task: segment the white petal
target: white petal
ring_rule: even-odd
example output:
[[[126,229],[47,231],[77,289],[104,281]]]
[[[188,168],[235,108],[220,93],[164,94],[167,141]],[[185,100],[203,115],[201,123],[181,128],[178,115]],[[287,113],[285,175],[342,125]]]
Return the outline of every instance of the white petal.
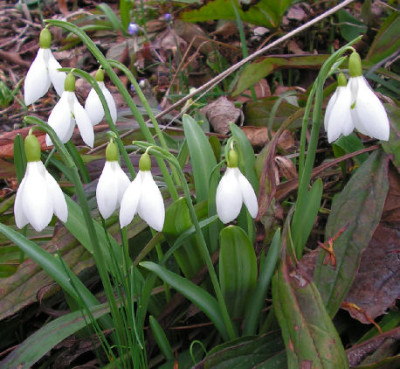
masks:
[[[143,175],[141,196],[139,200],[138,213],[141,218],[146,221],[149,226],[160,232],[163,227],[165,216],[165,211],[163,199],[160,191],[154,180],[150,171],[142,171]]]
[[[120,214],[119,219],[121,228],[129,224],[132,220],[137,211],[139,200],[141,195],[142,187],[142,173],[143,172],[139,171],[135,179],[130,183],[125,192],[122,198],[121,203]]]
[[[66,77],[66,73],[58,71],[57,69],[62,67],[54,57],[49,48],[48,50],[49,54],[48,59],[48,72],[52,83],[58,95],[61,96],[64,91],[64,85]]]
[[[47,68],[46,62],[43,54],[45,49],[39,49],[36,57],[29,69],[25,78],[24,85],[24,100],[26,105],[30,105],[46,94],[50,86],[50,79]]]
[[[26,182],[23,189],[22,198],[22,205],[24,208],[25,215],[29,222],[36,231],[40,232],[50,223],[53,213],[53,206],[51,198],[46,190],[45,169],[41,161],[27,163],[26,176]]]
[[[337,89],[337,94],[336,99],[331,109],[330,114],[326,123],[327,130],[328,136],[328,142],[332,142],[339,138],[340,135],[348,135],[352,132],[354,128],[354,124],[352,119],[351,110],[351,92],[350,88],[343,86],[339,86]]]
[[[127,175],[121,168],[118,162],[114,161],[116,162],[112,162],[114,173],[118,186],[117,185],[118,199],[118,206],[120,206],[122,199],[123,196],[126,190],[130,183],[130,181]]]
[[[65,197],[57,181],[50,175],[45,168],[45,177],[47,185],[47,190],[52,200],[53,206],[53,212],[61,221],[66,222],[68,218],[68,209]]]
[[[106,161],[104,168],[100,177],[98,183],[96,190],[96,197],[99,210],[103,218],[106,219],[111,216],[113,212],[117,209],[118,205],[118,179],[113,168],[113,164],[118,162],[114,162]],[[128,182],[129,185],[129,179]]]
[[[111,117],[114,123],[116,122],[117,118],[117,111],[114,99],[109,91],[103,83],[100,87],[104,95],[108,105],[110,112]]]
[[[48,123],[55,131],[62,143],[68,142],[71,138],[74,127],[74,122],[70,108],[70,100],[73,93],[66,90],[62,95],[60,99],[53,109],[48,119]],[[46,144],[49,146],[53,144],[50,139],[46,134]]]
[[[25,215],[24,208],[22,202],[23,195],[24,191],[24,187],[26,182],[26,175],[25,175],[21,182],[21,183],[17,191],[14,206],[14,214],[15,220],[17,227],[22,228],[27,224],[29,223],[29,221]]]
[[[230,168],[228,167],[217,188],[216,195],[216,203],[217,213],[220,219],[223,223],[227,223],[234,220],[239,214],[242,206],[242,199],[241,192],[238,181],[235,174],[235,170],[238,170],[238,168]]]
[[[75,95],[74,99],[73,112],[77,126],[78,126],[81,136],[83,140],[88,146],[93,147],[94,143],[94,132],[92,124],[89,117],[84,108],[80,104]]]
[[[378,98],[370,88],[365,78],[361,76],[355,78],[359,78],[358,83],[358,87],[354,109],[352,109],[352,115],[354,119],[355,126],[360,132],[375,138],[386,141],[389,139],[390,131],[390,126],[388,117],[384,107]]]
[[[85,110],[87,113],[90,119],[93,126],[97,124],[103,119],[104,115],[104,111],[99,98],[95,90],[91,89],[85,103]]]
[[[256,195],[253,188],[247,178],[238,170],[237,177],[239,183],[240,189],[243,199],[244,202],[252,218],[256,217],[258,213],[258,203]]]
[[[328,102],[325,113],[324,121],[324,125],[325,131],[328,131],[329,124],[328,124],[330,116],[332,112],[333,106],[334,106],[338,96],[338,87]]]

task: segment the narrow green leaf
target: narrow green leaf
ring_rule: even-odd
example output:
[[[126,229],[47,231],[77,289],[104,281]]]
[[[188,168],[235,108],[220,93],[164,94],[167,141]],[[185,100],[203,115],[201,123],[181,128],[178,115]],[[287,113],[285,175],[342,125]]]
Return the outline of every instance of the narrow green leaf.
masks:
[[[375,64],[385,59],[399,50],[400,46],[400,14],[397,12],[393,12],[384,22],[380,27],[379,31],[376,35],[372,44],[368,51],[366,58],[366,60],[373,62]]]
[[[28,369],[39,360],[53,348],[62,341],[71,335],[77,332],[86,326],[89,318],[82,316],[82,311],[77,311],[65,315],[50,322],[30,336],[22,343],[8,356],[0,363],[1,368],[8,369],[12,369],[16,368],[23,369]],[[109,308],[106,303],[94,307],[90,309],[94,319],[98,319],[109,312]]]
[[[288,359],[288,369],[308,368],[319,369],[344,369],[349,368],[346,355],[339,336],[325,308],[318,290],[314,284],[305,279],[302,272],[294,268],[288,263],[282,261],[272,281],[272,294],[275,313],[282,330],[282,334],[285,342]]]
[[[166,336],[164,331],[156,319],[151,315],[150,314],[149,321],[151,330],[159,348],[163,354],[167,361],[168,360],[172,360],[174,359],[174,355],[170,344]]]
[[[68,141],[65,145],[74,162],[77,167],[81,177],[83,183],[88,183],[91,181],[90,176],[84,163],[79,152],[77,150],[74,144],[70,141]]]
[[[96,298],[76,276],[70,270],[68,274],[60,262],[57,255],[53,255],[46,252],[38,245],[6,225],[0,223],[0,232],[13,242],[28,256],[38,263],[42,269],[56,281],[61,287],[65,291],[77,301],[83,300],[84,303],[89,307],[99,304]],[[71,283],[71,279],[73,279],[73,283]]]
[[[68,207],[68,218],[65,226],[84,247],[93,255],[92,241],[88,232],[82,211],[79,205],[66,195],[66,199]],[[121,247],[111,235],[107,238],[105,229],[97,222],[93,219],[94,226],[102,253],[107,259],[110,252],[108,244],[110,243],[112,248],[115,259],[120,262],[122,268],[122,254]]]
[[[207,138],[197,122],[186,113],[183,117],[183,124],[185,135],[188,145],[195,185],[197,202],[205,201],[208,199],[209,183],[213,168],[217,165],[215,157],[209,142]]]
[[[168,270],[165,268],[160,266],[152,262],[146,261],[139,264],[144,268],[154,273],[165,282],[169,284],[193,303],[202,311],[203,311],[214,324],[223,337],[227,340],[228,335],[216,299],[203,289],[185,278]]]
[[[25,172],[26,166],[26,160],[24,148],[24,140],[20,134],[17,134],[14,140],[14,162],[18,183],[21,183],[22,180]]]
[[[337,13],[339,20],[339,26],[341,34],[346,41],[351,41],[358,36],[365,33],[367,30],[367,26],[344,9],[340,9]]]
[[[246,337],[237,339],[218,346],[212,349],[208,354],[206,358],[192,368],[194,369],[227,369],[231,368],[238,369],[287,369],[287,364],[286,355],[284,349],[284,344],[280,332],[272,332],[268,334],[254,337]]]
[[[241,316],[255,287],[257,279],[257,260],[253,246],[243,229],[237,226],[229,226],[222,229],[220,236],[219,274],[221,289],[230,314],[233,318],[237,318]]]
[[[313,184],[311,188],[303,198],[303,201],[297,201],[295,210],[291,227],[291,235],[296,252],[297,257],[301,257],[305,245],[310,234],[317,215],[320,207],[323,188],[323,184],[321,179],[317,179]]]
[[[112,25],[114,29],[114,30],[118,31],[119,30],[125,35],[127,34],[127,30],[123,29],[122,25],[120,21],[114,12],[109,5],[105,3],[102,3],[98,5],[98,7],[106,16]]]
[[[130,15],[130,11],[133,5],[133,2],[129,0],[120,0],[119,4],[120,16],[123,30],[127,30],[128,26],[130,22],[131,17]]]
[[[335,268],[330,265],[324,265],[326,251],[320,250],[314,275],[314,279],[330,316],[334,316],[344,299],[351,285],[358,268],[362,252],[367,246],[380,219],[388,189],[387,166],[387,158],[380,150],[371,154],[369,158],[359,167],[343,190],[334,200],[326,228],[325,240],[337,235],[341,229],[345,231],[333,242],[334,250],[337,260],[337,267]]]
[[[279,255],[281,243],[280,236],[280,229],[277,229],[274,235],[266,257],[260,262],[260,272],[256,287],[248,304],[245,314],[245,325],[243,331],[243,335],[252,335],[256,334],[256,328],[260,318],[260,314],[268,292],[270,281],[273,275]]]

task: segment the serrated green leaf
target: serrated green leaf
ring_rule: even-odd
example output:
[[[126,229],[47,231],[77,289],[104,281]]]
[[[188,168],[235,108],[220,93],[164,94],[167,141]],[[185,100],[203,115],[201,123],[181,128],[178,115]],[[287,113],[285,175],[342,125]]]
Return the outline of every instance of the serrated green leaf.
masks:
[[[343,301],[350,287],[358,268],[362,252],[367,246],[380,220],[388,189],[387,166],[387,159],[381,151],[376,151],[360,166],[342,191],[334,200],[331,212],[327,222],[325,239],[336,236],[340,230],[346,229],[334,242],[334,250],[337,261],[336,269],[331,265],[324,265],[326,251],[320,249],[314,275],[314,280],[321,294],[329,315],[333,317]]]

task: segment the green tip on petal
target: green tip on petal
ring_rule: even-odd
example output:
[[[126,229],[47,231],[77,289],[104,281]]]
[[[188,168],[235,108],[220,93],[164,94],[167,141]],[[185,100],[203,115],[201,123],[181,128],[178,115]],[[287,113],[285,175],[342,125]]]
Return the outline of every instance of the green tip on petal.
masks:
[[[118,161],[119,157],[119,153],[117,145],[112,139],[107,146],[106,151],[106,160],[109,161]]]
[[[96,73],[95,78],[97,82],[104,82],[104,73],[103,69],[99,68],[97,72]]]
[[[139,161],[139,170],[142,171],[150,171],[151,169],[151,160],[149,154],[145,153],[141,156],[141,157]]]
[[[358,77],[362,75],[362,65],[360,55],[355,51],[350,55],[349,62],[349,73],[350,77]]]
[[[340,86],[345,87],[347,84],[347,80],[344,74],[343,73],[339,73],[338,78],[338,86]]]
[[[75,78],[73,74],[71,73],[69,73],[66,78],[65,80],[64,89],[66,91],[74,92],[75,90]]]
[[[41,155],[41,149],[40,144],[37,138],[37,137],[30,133],[25,139],[24,144],[25,153],[27,161],[30,162],[40,161]]]
[[[230,150],[228,154],[228,158],[227,163],[228,163],[228,167],[233,168],[239,167],[238,166],[238,155],[235,150]]]
[[[40,36],[39,43],[39,47],[42,49],[49,49],[51,45],[51,43],[52,37],[50,32],[47,27],[41,31]]]

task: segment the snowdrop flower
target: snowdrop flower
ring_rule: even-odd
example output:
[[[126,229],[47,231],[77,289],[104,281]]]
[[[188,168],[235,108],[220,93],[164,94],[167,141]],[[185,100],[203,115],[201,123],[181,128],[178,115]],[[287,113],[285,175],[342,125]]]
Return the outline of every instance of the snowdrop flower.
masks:
[[[92,88],[86,100],[85,109],[90,119],[93,126],[96,125],[104,118],[105,112],[99,97],[95,90]],[[96,74],[96,81],[104,96],[110,111],[111,117],[115,124],[117,117],[117,111],[114,99],[109,91],[106,87],[104,83],[104,73],[102,69],[99,69]]]
[[[329,101],[327,107],[324,122],[325,129],[328,134],[328,141],[331,142],[336,140],[341,135],[349,135],[355,127],[360,132],[371,137],[386,141],[389,139],[390,127],[388,116],[383,105],[374,93],[366,80],[362,75],[362,68],[359,53],[353,52],[349,61],[349,71],[350,77],[347,86],[344,75],[339,75],[338,83],[338,87],[334,94]]]
[[[353,51],[349,61],[349,72],[350,76],[348,86],[351,92],[352,97],[351,106],[351,114],[355,128],[363,134],[385,141],[389,140],[390,128],[389,120],[387,114],[383,105],[370,87],[366,79],[363,77],[362,72],[361,60],[359,54]]]
[[[120,207],[122,197],[126,189],[130,183],[129,178],[121,168],[118,161],[119,155],[117,145],[112,139],[106,148],[106,162],[98,183],[96,190],[96,197],[99,210],[103,218],[106,219],[110,217],[114,211]]]
[[[75,78],[72,73],[69,73],[65,81],[65,90],[62,94],[60,99],[53,109],[48,119],[48,123],[55,131],[60,140],[64,143],[68,142],[71,139],[76,123],[79,129],[82,139],[88,146],[93,147],[94,141],[94,133],[92,124],[88,115],[85,110],[79,102],[75,94]],[[46,135],[46,144],[49,146],[53,145],[49,135]]]
[[[328,103],[326,110],[324,121],[324,126],[328,136],[328,142],[330,143],[338,139],[340,135],[348,136],[353,131],[354,125],[351,114],[350,105],[351,107],[351,92],[347,85],[347,81],[343,73],[340,73],[338,79],[338,86]]]
[[[50,222],[54,213],[61,221],[66,222],[68,217],[68,210],[65,198],[61,189],[56,181],[48,172],[43,164],[40,160],[40,153],[41,155],[40,145],[36,137],[30,133],[25,140],[25,149],[27,160],[27,165],[25,175],[17,191],[14,207],[15,220],[17,227],[22,228],[29,223],[38,232],[42,231]]]
[[[165,216],[165,210],[162,195],[153,178],[150,170],[151,168],[151,161],[148,154],[144,153],[140,159],[139,164],[139,171],[137,175],[127,188],[123,196],[121,203],[120,216],[119,218],[121,227],[128,225],[132,220],[136,213],[153,228],[157,231],[161,231],[163,227]]]
[[[39,48],[37,55],[29,69],[24,82],[24,100],[26,105],[30,105],[46,94],[51,84],[52,83],[58,95],[60,96],[64,89],[64,82],[67,74],[56,69],[61,68],[61,66],[54,57],[50,49],[51,41],[51,32],[46,28],[42,30],[40,35]]]
[[[258,207],[257,198],[253,188],[245,176],[241,172],[238,167],[238,158],[237,154],[234,150],[230,150],[228,156],[228,167],[224,175],[218,185],[216,193],[216,203],[217,213],[221,221],[225,224],[234,220],[239,215],[243,202],[246,206],[251,216],[255,218],[258,212]]]

